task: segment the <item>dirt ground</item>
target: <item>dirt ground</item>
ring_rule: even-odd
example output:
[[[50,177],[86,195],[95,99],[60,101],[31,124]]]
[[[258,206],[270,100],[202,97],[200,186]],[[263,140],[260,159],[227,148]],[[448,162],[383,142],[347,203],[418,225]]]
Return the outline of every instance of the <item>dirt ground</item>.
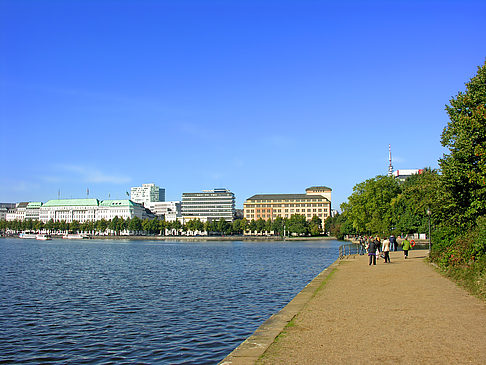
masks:
[[[384,264],[382,259],[377,260],[377,266],[368,266],[368,256],[356,256],[342,261],[325,285],[294,319],[293,324],[285,329],[283,334],[268,349],[258,364],[481,364],[486,364],[486,303],[468,294],[461,288],[435,271],[434,267],[424,261],[428,251],[411,251],[409,257],[406,261],[402,252],[391,252],[391,263]]]

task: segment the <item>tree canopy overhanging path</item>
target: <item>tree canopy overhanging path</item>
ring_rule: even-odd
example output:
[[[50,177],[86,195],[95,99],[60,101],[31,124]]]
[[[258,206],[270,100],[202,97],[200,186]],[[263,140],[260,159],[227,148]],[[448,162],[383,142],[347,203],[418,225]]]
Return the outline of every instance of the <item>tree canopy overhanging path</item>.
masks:
[[[277,341],[270,346],[258,363],[263,364],[367,364],[371,363],[402,364],[486,364],[486,303],[467,293],[453,282],[439,274],[432,265],[425,262],[427,250],[411,250],[407,261],[403,257],[403,252],[390,252],[391,263],[383,264],[383,259],[378,258],[376,266],[368,266],[368,256],[356,256],[341,261],[336,270],[326,283],[296,316],[292,326],[287,327]]]

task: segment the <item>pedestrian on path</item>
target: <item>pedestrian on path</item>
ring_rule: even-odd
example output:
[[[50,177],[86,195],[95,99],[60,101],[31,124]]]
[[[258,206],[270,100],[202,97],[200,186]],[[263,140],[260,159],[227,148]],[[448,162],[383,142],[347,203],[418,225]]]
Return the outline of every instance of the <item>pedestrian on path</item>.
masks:
[[[378,236],[375,237],[376,251],[376,256],[379,256],[382,251],[382,247],[380,246],[382,246],[380,241],[380,237]]]
[[[392,234],[389,239],[390,243],[390,250],[397,251],[397,241],[394,235]]]
[[[386,237],[383,242],[383,246],[384,262],[387,263],[387,262],[390,263],[390,258],[389,254],[390,248],[390,242]]]
[[[376,265],[376,255],[377,247],[377,242],[371,238],[370,238],[366,248],[367,248],[367,250],[369,258],[369,265]]]
[[[407,259],[408,257],[408,252],[411,248],[411,245],[409,241],[408,240],[408,234],[402,242],[401,242],[403,253],[404,251],[404,258]]]

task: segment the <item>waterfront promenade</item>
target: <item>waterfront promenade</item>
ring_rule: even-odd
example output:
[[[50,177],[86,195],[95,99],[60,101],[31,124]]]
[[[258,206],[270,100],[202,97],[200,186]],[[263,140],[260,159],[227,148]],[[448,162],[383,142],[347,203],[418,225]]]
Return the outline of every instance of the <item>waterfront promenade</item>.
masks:
[[[427,250],[411,250],[409,259],[405,260],[402,252],[391,252],[391,264],[384,264],[380,258],[375,266],[367,266],[367,256],[355,256],[336,262],[318,277],[279,313],[273,316],[221,363],[228,364],[365,364],[373,363],[402,364],[486,364],[486,303],[468,294],[461,288],[435,271],[434,267],[425,261]]]

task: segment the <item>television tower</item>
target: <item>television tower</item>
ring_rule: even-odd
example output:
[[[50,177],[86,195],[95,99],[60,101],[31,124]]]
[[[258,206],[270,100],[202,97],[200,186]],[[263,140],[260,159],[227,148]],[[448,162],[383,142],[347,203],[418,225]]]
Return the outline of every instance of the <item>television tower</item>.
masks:
[[[392,158],[391,155],[391,146],[389,143],[389,163],[388,172],[388,176],[392,176],[393,174]]]

